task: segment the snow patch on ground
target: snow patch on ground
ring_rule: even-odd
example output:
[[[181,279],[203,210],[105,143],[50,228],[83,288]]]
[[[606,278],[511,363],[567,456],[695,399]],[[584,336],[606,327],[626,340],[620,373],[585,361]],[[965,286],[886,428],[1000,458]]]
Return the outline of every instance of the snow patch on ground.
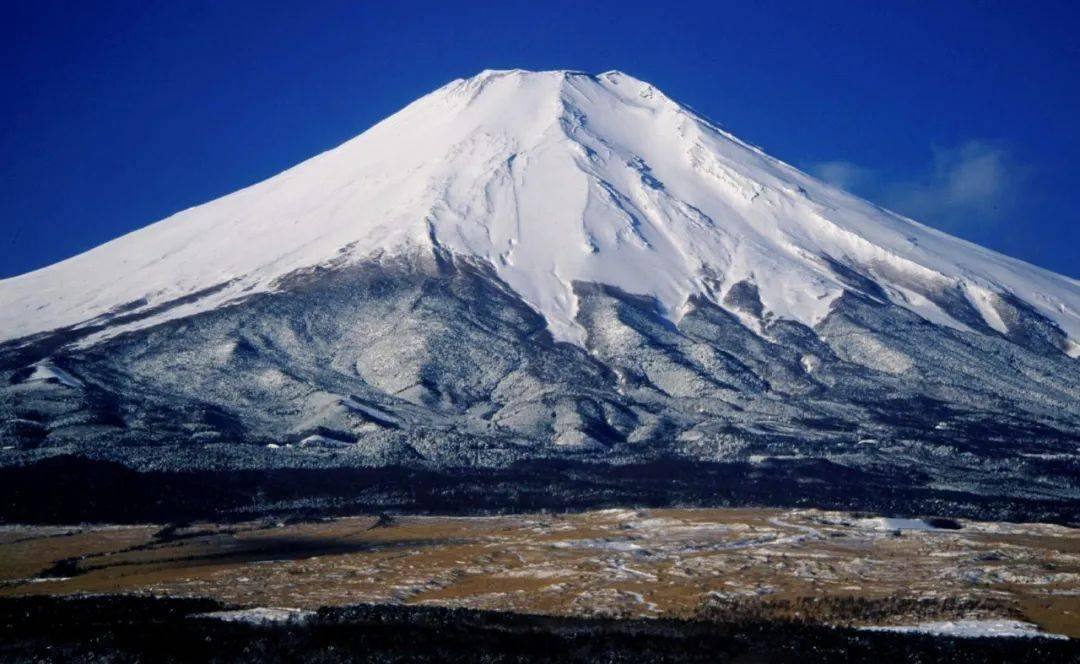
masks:
[[[556,548],[573,548],[594,549],[627,552],[640,550],[642,547],[634,542],[623,540],[613,540],[591,539],[589,540],[571,540],[554,542],[552,546]]]
[[[68,372],[47,361],[42,361],[35,365],[33,371],[26,380],[29,381],[54,381],[67,387],[78,389],[83,387],[83,383]]]
[[[864,528],[880,531],[910,530],[919,531],[936,531],[941,529],[936,528],[924,520],[920,519],[877,517],[875,518],[860,519],[857,523]]]
[[[939,528],[935,528],[920,518],[909,518],[880,517],[860,519],[860,523],[864,528],[868,528],[876,530],[942,530]]]
[[[1001,637],[1029,637],[1057,639],[1068,639],[1068,636],[1040,631],[1037,625],[1021,621],[1001,619],[967,619],[953,621],[927,622],[905,626],[873,626],[860,628],[869,631],[912,633],[919,633],[966,638]]]
[[[339,440],[316,434],[305,437],[299,442],[299,446],[303,448],[313,447],[316,448],[341,448],[352,447],[353,443]]]
[[[316,612],[294,608],[268,607],[257,607],[248,609],[228,610],[198,614],[194,617],[208,618],[230,622],[241,622],[255,624],[301,623],[313,616]]]

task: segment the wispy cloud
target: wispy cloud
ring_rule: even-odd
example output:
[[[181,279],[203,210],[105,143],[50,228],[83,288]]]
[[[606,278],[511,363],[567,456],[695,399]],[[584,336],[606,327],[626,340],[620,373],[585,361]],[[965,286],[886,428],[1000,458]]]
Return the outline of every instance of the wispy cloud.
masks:
[[[952,148],[932,147],[930,163],[924,171],[902,181],[888,181],[879,174],[859,165],[843,161],[829,161],[812,165],[809,170],[821,179],[870,199],[905,215],[945,228],[959,228],[999,221],[1009,214],[1020,199],[1029,170],[1019,163],[1002,147],[983,140],[971,140]]]
[[[853,163],[845,161],[828,161],[815,164],[811,167],[811,172],[817,177],[842,189],[857,193],[867,184],[875,180],[874,173],[870,170]]]

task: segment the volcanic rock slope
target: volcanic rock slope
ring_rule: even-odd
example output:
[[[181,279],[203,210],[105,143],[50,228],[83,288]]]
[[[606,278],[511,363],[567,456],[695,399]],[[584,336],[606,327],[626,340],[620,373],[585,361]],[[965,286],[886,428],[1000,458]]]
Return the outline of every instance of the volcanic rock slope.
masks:
[[[809,456],[856,468],[898,468],[928,486],[1076,499],[1080,423],[1080,283],[927,228],[816,180],[732,136],[642,81],[621,73],[490,71],[444,85],[354,139],[264,182],[183,212],[54,266],[0,282],[0,462],[13,465],[64,452],[118,460],[142,468],[416,464],[436,467],[495,466],[526,458],[569,457],[617,463],[667,456],[766,463]]]

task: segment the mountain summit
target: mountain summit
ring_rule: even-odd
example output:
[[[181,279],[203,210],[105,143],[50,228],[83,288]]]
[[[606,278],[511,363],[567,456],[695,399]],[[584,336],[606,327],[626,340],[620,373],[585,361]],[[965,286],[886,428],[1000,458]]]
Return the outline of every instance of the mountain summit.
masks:
[[[1080,427],[1080,283],[946,235],[833,188],[745,144],[640,80],[621,73],[493,71],[448,83],[350,141],[259,184],[183,212],[59,264],[0,283],[0,466],[65,454],[118,461],[139,469],[359,466],[492,469],[538,458],[624,464],[675,457],[697,463],[744,464],[735,477],[783,477],[797,492],[843,480],[895,496],[900,488],[1075,501]]]
[[[52,267],[0,282],[0,341],[87,322],[120,311],[150,313],[135,323],[110,327],[95,338],[212,308],[258,292],[273,291],[279,279],[302,269],[363,260],[379,252],[435,247],[490,263],[498,277],[544,317],[556,339],[584,344],[574,282],[600,283],[654,299],[662,316],[677,325],[692,296],[703,296],[723,307],[727,296],[754,289],[764,315],[816,326],[843,292],[852,289],[908,308],[927,320],[959,329],[1008,334],[1018,303],[1054,323],[1060,331],[1052,341],[1072,356],[1080,352],[1080,288],[1076,282],[942,234],[834,189],[736,139],[640,80],[616,71],[594,76],[569,71],[531,72],[494,70],[453,82],[424,97],[354,139],[259,184],[181,213]],[[736,307],[727,307],[753,328],[761,326]]]

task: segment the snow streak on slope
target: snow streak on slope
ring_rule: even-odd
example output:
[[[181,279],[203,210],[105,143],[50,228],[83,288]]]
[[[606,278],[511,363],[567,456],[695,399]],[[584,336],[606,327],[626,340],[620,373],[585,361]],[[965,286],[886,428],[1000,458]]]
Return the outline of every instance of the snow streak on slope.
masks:
[[[488,72],[444,86],[350,141],[259,184],[169,218],[57,265],[0,282],[0,341],[86,322],[111,313],[148,313],[125,325],[128,329],[213,308],[253,293],[275,289],[281,277],[308,267],[351,262],[378,254],[437,247],[490,261],[501,278],[544,316],[557,339],[582,343],[573,282],[597,282],[655,298],[660,313],[678,322],[691,295],[702,295],[722,304],[736,284],[753,284],[765,314],[816,325],[828,314],[831,304],[846,288],[895,302],[938,324],[1008,333],[1018,302],[1055,322],[1067,335],[1070,355],[1080,350],[1080,283],[929,229],[822,183],[728,135],[643,82],[616,71],[594,77],[574,72]],[[98,334],[97,339],[126,328],[118,324]],[[759,322],[739,311],[751,328]]]

